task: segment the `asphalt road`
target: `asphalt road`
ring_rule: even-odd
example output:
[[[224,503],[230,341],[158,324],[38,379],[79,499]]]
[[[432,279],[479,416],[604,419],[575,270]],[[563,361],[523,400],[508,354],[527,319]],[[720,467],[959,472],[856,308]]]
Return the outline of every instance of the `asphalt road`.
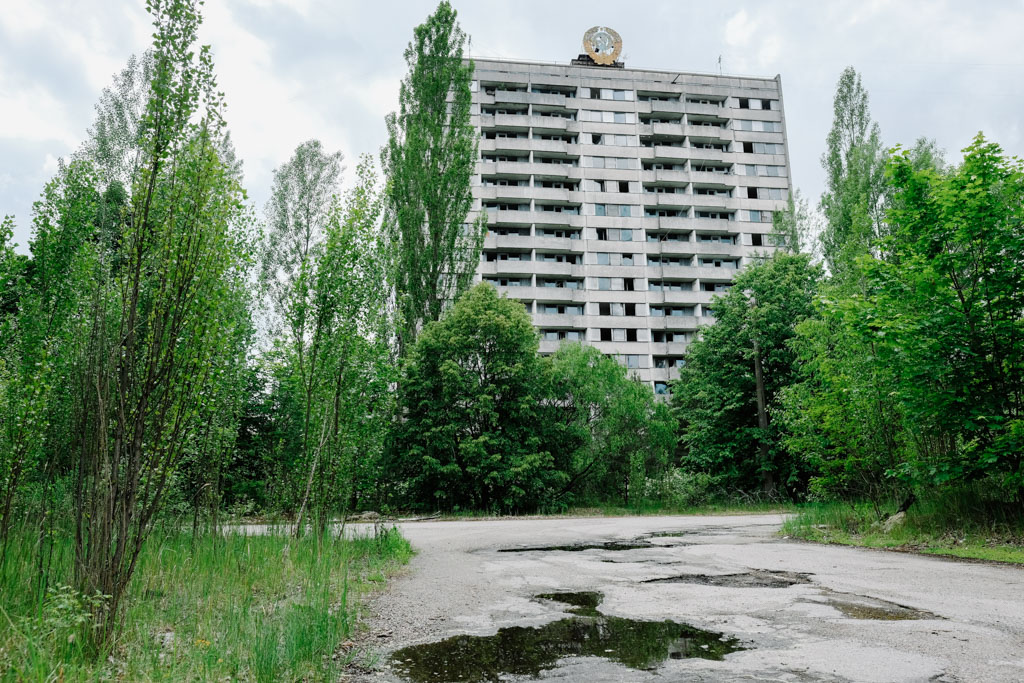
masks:
[[[721,517],[546,518],[542,519],[406,523],[400,528],[418,552],[407,569],[371,605],[369,642],[382,654],[378,669],[363,679],[379,681],[495,680],[508,658],[519,675],[501,674],[501,680],[618,681],[1024,681],[1024,571],[1014,567],[960,562],[934,557],[793,542],[779,537],[780,515]],[[615,642],[595,651],[593,639],[613,638],[625,618],[649,622],[672,621],[711,631],[717,639],[743,648],[717,660],[679,655],[681,651],[709,652],[703,640],[677,641],[666,647],[675,654],[638,664]],[[571,605],[538,595],[580,591],[597,594],[599,616],[572,616]],[[582,638],[583,645],[544,644],[544,634]],[[402,649],[459,636],[493,636],[500,633],[509,637],[465,638],[415,650]],[[546,661],[522,664],[529,651],[550,653]],[[618,546],[578,549],[580,545],[596,546],[617,541]],[[555,550],[528,549],[562,545],[577,546]],[[466,662],[467,670],[455,674],[459,662]]]

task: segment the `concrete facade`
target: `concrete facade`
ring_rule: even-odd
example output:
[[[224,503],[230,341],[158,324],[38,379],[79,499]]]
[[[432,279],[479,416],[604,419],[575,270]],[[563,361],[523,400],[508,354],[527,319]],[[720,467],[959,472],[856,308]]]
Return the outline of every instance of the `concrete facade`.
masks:
[[[541,353],[550,353],[567,340],[578,340],[616,357],[659,394],[676,375],[682,354],[700,327],[713,322],[712,297],[729,287],[736,271],[773,249],[771,213],[784,208],[791,188],[780,78],[755,78],[644,70],[586,64],[584,58],[568,65],[475,59],[472,121],[480,132],[480,156],[474,180],[474,212],[488,212],[488,230],[476,277],[494,283],[500,291],[523,302],[541,334]]]

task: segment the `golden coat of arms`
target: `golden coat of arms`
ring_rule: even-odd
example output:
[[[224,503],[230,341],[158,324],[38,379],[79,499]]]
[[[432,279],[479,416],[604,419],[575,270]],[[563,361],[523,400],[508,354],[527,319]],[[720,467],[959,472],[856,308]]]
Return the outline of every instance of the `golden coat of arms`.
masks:
[[[613,29],[602,26],[595,26],[586,31],[583,40],[583,46],[585,53],[599,65],[613,65],[621,52],[622,46],[621,36]]]

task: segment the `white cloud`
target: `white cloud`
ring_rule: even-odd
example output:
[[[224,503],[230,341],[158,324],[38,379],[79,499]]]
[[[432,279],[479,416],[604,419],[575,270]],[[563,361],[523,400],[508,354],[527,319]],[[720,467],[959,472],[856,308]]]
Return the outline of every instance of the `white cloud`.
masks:
[[[751,20],[745,9],[739,11],[731,18],[726,23],[724,31],[726,43],[733,47],[742,47],[748,44],[753,36],[757,28],[757,22]]]

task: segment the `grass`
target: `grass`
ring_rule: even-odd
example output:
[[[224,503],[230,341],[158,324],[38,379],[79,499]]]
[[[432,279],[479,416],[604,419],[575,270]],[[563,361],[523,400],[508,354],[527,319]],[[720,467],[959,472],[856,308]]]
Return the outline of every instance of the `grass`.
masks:
[[[321,539],[311,535],[299,540],[280,534],[249,536],[238,534],[196,536],[181,532],[153,534],[145,546],[126,598],[123,626],[115,642],[100,657],[90,656],[82,649],[81,629],[87,625],[84,599],[66,586],[74,547],[67,537],[55,540],[51,587],[45,599],[30,589],[37,577],[35,535],[28,532],[11,536],[7,566],[0,579],[0,680],[37,681],[119,680],[130,681],[236,680],[251,681],[336,681],[342,668],[360,653],[349,638],[355,635],[361,599],[411,556],[411,546],[394,530],[375,538]]]
[[[448,521],[463,520],[487,520],[516,518],[533,519],[557,517],[611,517],[634,516],[701,515],[730,515],[784,513],[793,513],[797,511],[797,505],[784,501],[723,500],[689,505],[676,505],[646,501],[639,504],[626,506],[617,503],[599,502],[562,508],[525,513],[504,513],[482,510],[461,510],[440,512],[435,519]],[[408,517],[412,518],[432,516],[427,513],[400,513],[399,518]]]
[[[883,521],[898,508],[894,500],[876,508],[871,503],[813,503],[800,506],[798,514],[784,523],[781,533],[811,541],[910,551],[969,559],[1024,564],[1024,515],[1016,505],[986,499],[984,492],[972,489],[925,494],[909,509],[904,520],[887,531]]]

